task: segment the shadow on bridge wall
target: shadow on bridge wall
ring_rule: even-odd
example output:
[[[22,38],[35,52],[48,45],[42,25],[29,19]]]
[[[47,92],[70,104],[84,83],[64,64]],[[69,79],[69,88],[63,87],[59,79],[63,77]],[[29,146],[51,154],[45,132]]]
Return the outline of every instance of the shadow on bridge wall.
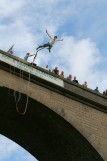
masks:
[[[14,99],[14,97],[9,95],[9,89],[8,89],[4,87],[0,87],[0,133],[14,141],[20,145],[29,152],[40,161],[104,161],[101,157],[87,140],[72,126],[62,118],[54,112],[42,104],[41,104],[35,100],[29,98],[28,107],[27,111],[25,115],[20,115],[20,114],[16,112],[16,107]],[[25,106],[26,102],[26,95],[22,94],[21,97],[19,104],[20,110],[24,111]]]

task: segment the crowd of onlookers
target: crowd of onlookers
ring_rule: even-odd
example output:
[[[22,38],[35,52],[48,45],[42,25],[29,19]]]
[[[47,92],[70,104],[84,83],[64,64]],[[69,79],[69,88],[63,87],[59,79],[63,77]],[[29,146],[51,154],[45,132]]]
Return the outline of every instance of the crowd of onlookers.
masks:
[[[52,70],[50,70],[48,64],[47,66],[46,64],[45,69],[59,76],[66,79],[66,80],[74,82],[78,84],[79,84],[79,82],[76,78],[76,77],[75,75],[72,79],[72,75],[70,74],[65,78],[64,73],[64,71],[59,72],[59,70],[57,66]],[[84,84],[83,82],[82,86],[87,88],[88,87],[87,82],[88,81],[84,81]],[[98,85],[94,90],[95,92],[100,93],[99,90]],[[103,95],[107,96],[107,88],[103,93]]]
[[[69,81],[75,82],[75,83],[79,84],[78,80],[77,80],[75,75],[73,79],[72,76],[71,74],[67,75],[69,76],[65,78],[64,73],[64,71],[61,71],[61,73],[59,73],[59,70],[57,66],[52,70],[50,70],[48,65],[46,65],[45,68],[47,70],[63,78],[64,78]],[[35,61],[36,55],[35,54],[31,55],[30,53],[27,53],[24,58],[25,61],[27,61],[29,57],[30,57],[35,55],[34,59]],[[8,53],[13,54],[13,47],[15,45],[12,45],[12,46],[8,51]],[[82,85],[82,86],[87,88],[88,87],[87,82],[86,80]],[[95,92],[100,93],[99,90],[98,85],[94,90]],[[104,92],[103,90],[103,95],[107,96],[107,88]]]

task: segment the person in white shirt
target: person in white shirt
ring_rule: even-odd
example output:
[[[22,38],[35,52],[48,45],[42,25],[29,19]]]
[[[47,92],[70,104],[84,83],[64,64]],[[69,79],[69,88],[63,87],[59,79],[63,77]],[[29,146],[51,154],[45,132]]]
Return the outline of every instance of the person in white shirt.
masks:
[[[59,41],[63,41],[63,39],[57,39],[57,36],[54,36],[52,39],[52,36],[48,33],[47,29],[46,32],[48,36],[51,40],[51,41],[43,45],[38,46],[36,49],[37,50],[41,48],[49,47],[48,48],[50,53],[52,46],[53,46],[55,42]]]

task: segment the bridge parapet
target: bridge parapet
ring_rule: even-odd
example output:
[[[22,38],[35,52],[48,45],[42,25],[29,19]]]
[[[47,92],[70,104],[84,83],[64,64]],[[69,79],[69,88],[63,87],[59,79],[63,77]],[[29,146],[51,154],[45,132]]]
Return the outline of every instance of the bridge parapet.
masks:
[[[75,83],[71,81],[67,81],[67,80],[60,77],[42,68],[37,66],[34,64],[27,62],[20,58],[12,55],[8,53],[1,50],[0,51],[0,60],[1,66],[0,64],[1,69],[3,69],[11,73],[9,74],[13,74],[12,73],[20,77],[20,70],[24,71],[23,72],[23,79],[29,80],[29,73],[30,75],[30,82],[36,83],[41,85],[52,90],[64,95],[73,99],[89,105],[102,111],[106,113],[107,113],[107,97],[99,93],[96,93],[95,91],[88,88],[85,88],[81,85]],[[11,66],[11,70],[10,68]],[[17,69],[14,69],[15,68]]]

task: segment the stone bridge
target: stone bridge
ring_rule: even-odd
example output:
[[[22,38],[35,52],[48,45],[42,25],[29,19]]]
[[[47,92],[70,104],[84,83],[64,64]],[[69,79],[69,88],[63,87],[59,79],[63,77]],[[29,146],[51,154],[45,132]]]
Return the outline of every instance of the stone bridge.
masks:
[[[20,145],[29,152],[40,161],[107,161],[107,97],[97,93],[90,89],[82,87],[82,86],[66,80],[59,77],[50,72],[31,63],[26,62],[22,59],[0,50],[0,133],[14,141]]]

